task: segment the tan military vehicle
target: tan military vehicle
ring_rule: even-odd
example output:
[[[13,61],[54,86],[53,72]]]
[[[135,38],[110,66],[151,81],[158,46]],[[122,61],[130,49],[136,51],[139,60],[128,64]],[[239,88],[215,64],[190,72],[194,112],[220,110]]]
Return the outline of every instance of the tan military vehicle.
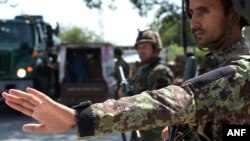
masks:
[[[60,102],[66,105],[74,105],[84,101],[90,100],[94,103],[103,101],[109,98],[112,98],[116,84],[116,81],[112,74],[114,70],[114,63],[113,46],[109,44],[68,44],[60,46],[59,65],[59,78],[61,94],[59,101]]]

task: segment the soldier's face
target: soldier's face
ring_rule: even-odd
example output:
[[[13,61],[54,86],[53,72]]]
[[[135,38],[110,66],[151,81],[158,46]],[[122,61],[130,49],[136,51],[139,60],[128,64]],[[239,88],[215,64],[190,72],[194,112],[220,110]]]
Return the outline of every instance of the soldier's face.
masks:
[[[189,12],[191,16],[190,23],[190,25],[196,40],[198,44],[203,44],[215,42],[219,40],[219,39],[223,37],[226,31],[228,22],[229,20],[229,16],[225,14],[224,6],[223,5],[221,1],[222,0],[189,0]]]
[[[148,61],[152,58],[153,54],[153,48],[151,43],[149,42],[142,42],[144,43],[139,43],[137,46],[137,52],[140,58],[142,63],[144,63]]]

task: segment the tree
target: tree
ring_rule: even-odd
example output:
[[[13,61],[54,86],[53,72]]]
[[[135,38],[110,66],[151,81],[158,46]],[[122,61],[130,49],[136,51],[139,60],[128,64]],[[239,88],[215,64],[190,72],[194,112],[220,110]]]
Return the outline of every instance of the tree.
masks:
[[[172,44],[176,44],[181,47],[182,43],[181,34],[182,34],[181,21],[181,7],[177,5],[174,3],[172,3],[168,0],[130,0],[130,1],[134,6],[134,8],[138,10],[138,14],[141,16],[147,16],[148,12],[156,11],[155,16],[155,21],[153,21],[150,25],[151,28],[157,31],[158,31],[162,38],[163,44],[164,46],[168,46]],[[103,1],[101,0],[84,0],[85,3],[87,7],[100,9],[103,5]],[[188,27],[187,30],[187,37],[188,45],[190,46],[194,46],[194,41],[193,43],[192,35]],[[114,10],[114,1],[116,0],[110,0],[109,3],[110,1],[109,7],[111,7],[111,10]]]
[[[0,4],[4,4],[8,2],[8,0],[0,0]]]
[[[79,27],[75,26],[71,26],[73,27],[62,27],[60,35],[59,35],[61,39],[64,43],[84,43],[89,42],[87,43],[100,42],[104,42],[104,40],[99,36],[92,31],[90,31],[87,29],[83,29]]]

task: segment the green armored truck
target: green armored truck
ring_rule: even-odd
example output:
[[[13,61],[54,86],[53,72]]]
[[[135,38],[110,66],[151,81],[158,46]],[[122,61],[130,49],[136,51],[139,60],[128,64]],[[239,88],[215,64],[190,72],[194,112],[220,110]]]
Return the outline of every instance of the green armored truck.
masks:
[[[49,24],[44,22],[42,16],[36,16],[20,15],[22,16],[17,16],[13,19],[4,20],[0,20],[0,92],[6,91],[12,88],[23,90],[27,87],[33,87],[40,90],[48,95],[52,96],[55,91],[56,79],[55,75],[56,71],[56,66],[55,62],[51,61],[49,54],[51,49],[53,46],[53,30]],[[0,103],[4,100],[0,95]]]

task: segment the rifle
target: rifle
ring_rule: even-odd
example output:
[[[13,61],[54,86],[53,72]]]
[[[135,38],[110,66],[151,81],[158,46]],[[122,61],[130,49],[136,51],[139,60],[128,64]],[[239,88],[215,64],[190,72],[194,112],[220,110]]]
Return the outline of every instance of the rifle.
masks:
[[[190,56],[187,61],[185,68],[184,74],[183,81],[184,82],[189,79],[195,77],[196,73],[197,64],[196,57],[194,56]],[[165,140],[168,141],[173,141],[175,140],[175,136],[178,129],[178,126],[177,125],[173,125],[170,129],[169,133],[170,132],[169,140]]]
[[[126,78],[125,77],[123,70],[124,69],[120,66],[119,65],[119,70],[121,78],[121,87],[124,95],[125,93],[125,96],[130,96],[132,95],[132,91],[131,87],[128,82]],[[136,132],[136,136],[138,140],[141,140],[141,135],[139,130],[134,131]],[[126,141],[126,138],[124,133],[120,133],[122,134],[123,141]]]

